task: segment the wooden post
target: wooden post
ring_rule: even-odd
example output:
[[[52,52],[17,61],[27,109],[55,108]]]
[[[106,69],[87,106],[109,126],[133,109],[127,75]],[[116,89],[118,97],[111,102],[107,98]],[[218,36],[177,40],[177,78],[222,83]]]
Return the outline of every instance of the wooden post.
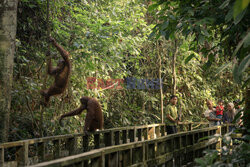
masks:
[[[155,129],[156,138],[160,137],[161,136],[160,129],[160,125],[158,126],[156,126]]]
[[[16,159],[19,167],[20,166],[27,166],[28,164],[28,150],[29,146],[28,142],[24,142],[23,146],[21,146],[18,150],[16,154]]]
[[[38,150],[39,162],[43,162],[45,159],[45,144],[43,141],[42,143],[38,143]]]
[[[54,147],[53,153],[54,155],[55,160],[56,159],[61,157],[61,140],[59,139],[60,140],[55,140],[53,141]]]
[[[130,149],[129,152],[130,159],[129,160],[129,164],[132,165],[133,156],[132,152],[133,154],[132,149]]]
[[[105,167],[105,156],[104,152],[102,152],[101,157],[100,167]]]
[[[227,124],[226,131],[226,133],[229,133],[229,124]]]
[[[114,152],[116,153],[113,153],[109,155],[110,161],[109,166],[112,167],[117,167],[119,163],[118,159],[119,155],[118,157],[118,152]]]
[[[218,142],[216,145],[216,150],[220,151],[222,144],[222,139],[220,138],[219,137]],[[219,128],[216,130],[216,134],[221,135],[221,126],[216,126]]]
[[[130,149],[122,151],[122,165],[120,166],[128,166],[132,165],[132,157],[131,153],[132,155],[132,151],[133,150]]]
[[[0,166],[2,166],[3,167],[4,163],[4,148],[0,148]]]
[[[146,144],[144,142],[142,148],[143,146],[142,150],[143,148],[142,152],[143,156],[142,154],[142,161],[145,162],[146,160],[147,155],[145,154],[147,154],[146,149]]]

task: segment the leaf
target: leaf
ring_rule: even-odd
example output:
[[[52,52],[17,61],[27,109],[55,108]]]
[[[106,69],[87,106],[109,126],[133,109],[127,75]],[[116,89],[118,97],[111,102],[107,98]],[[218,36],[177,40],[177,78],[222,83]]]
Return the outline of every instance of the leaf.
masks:
[[[240,78],[238,74],[238,65],[236,64],[234,64],[233,71],[233,76],[234,80],[236,83],[240,83]]]
[[[247,9],[247,7],[250,2],[250,0],[236,0],[235,4],[234,5],[234,20],[246,7]]]
[[[239,42],[233,54],[233,56],[235,56],[243,44],[243,42],[245,46],[245,42],[247,46],[249,41],[250,35],[250,30],[245,37]]]
[[[236,25],[241,21],[245,14],[247,10],[246,8],[245,10],[244,10],[239,14],[238,14],[234,20],[234,24]]]
[[[232,123],[236,123],[236,122],[241,116],[243,112],[243,110],[239,111],[235,116],[233,121],[232,122]]]
[[[230,62],[225,64],[224,64],[220,67],[219,67],[215,73],[215,77],[216,76],[227,68],[233,63]]]
[[[223,2],[219,7],[221,9],[223,9],[229,5],[230,0],[227,0]]]
[[[250,31],[249,31],[245,38],[243,47],[245,48],[249,46],[250,44]]]
[[[241,62],[238,68],[238,75],[240,75],[249,67],[250,63],[250,54],[244,58]]]
[[[153,4],[152,6],[151,4],[148,8],[148,11],[151,12],[152,11],[160,5],[158,4]]]
[[[169,21],[168,20],[164,22],[161,26],[161,30],[163,30],[167,28],[169,24]]]
[[[185,64],[186,64],[194,57],[196,56],[193,54],[192,54],[185,59]]]
[[[228,12],[225,18],[225,21],[228,22],[232,20],[233,18],[233,8],[231,8]]]

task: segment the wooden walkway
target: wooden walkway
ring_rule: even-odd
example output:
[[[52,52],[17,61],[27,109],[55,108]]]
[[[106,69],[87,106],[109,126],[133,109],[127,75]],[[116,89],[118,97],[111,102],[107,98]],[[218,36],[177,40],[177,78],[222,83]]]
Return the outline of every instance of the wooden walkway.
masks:
[[[0,144],[0,167],[11,166],[27,166],[31,165],[38,166],[101,166],[166,166],[171,166],[172,160],[174,157],[177,167],[193,161],[193,159],[202,155],[202,151],[207,148],[220,148],[220,141],[212,140],[199,141],[200,138],[216,134],[224,134],[228,131],[228,127],[225,125],[208,128],[204,128],[196,130],[192,130],[192,124],[182,124],[179,128],[182,132],[167,136],[165,124],[157,124],[141,126],[126,127],[110,129],[96,132],[88,136],[81,134],[75,134],[56,136],[12,142]],[[207,126],[206,122],[203,126]]]

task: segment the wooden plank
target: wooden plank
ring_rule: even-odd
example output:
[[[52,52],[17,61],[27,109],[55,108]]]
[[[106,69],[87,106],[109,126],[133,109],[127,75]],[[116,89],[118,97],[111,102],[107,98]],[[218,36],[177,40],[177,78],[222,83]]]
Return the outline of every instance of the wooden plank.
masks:
[[[54,141],[52,140],[66,139],[74,137],[80,137],[85,135],[82,133],[78,133],[76,134],[72,134],[62,135],[52,136],[40,138],[29,139],[20,141],[13,142],[3,143],[0,144],[0,147],[6,148],[22,146],[23,144],[23,143],[27,142],[30,144],[40,143],[45,142]],[[103,134],[110,131],[124,130],[129,129],[134,129],[135,127],[135,126],[130,126],[132,127],[125,127],[115,128],[104,130],[94,132],[93,134]],[[148,125],[136,126],[136,127],[137,128],[141,128],[141,129],[145,128],[161,126],[165,126],[165,124],[150,124],[152,125]],[[185,123],[179,123],[184,125],[199,124],[209,124],[204,122],[205,123],[200,122],[196,123],[196,122],[191,123],[187,123],[183,122]],[[221,126],[225,126],[227,125],[223,125]],[[230,123],[229,125],[231,125]]]
[[[188,137],[185,139],[190,139],[190,135],[193,136],[196,134],[196,140],[201,137],[211,133],[211,134],[215,133],[213,132],[219,128],[217,127],[213,127],[209,128],[206,128],[192,131],[169,135],[165,137],[162,137],[156,136],[160,138],[149,140],[151,141],[139,142],[134,143],[136,144],[130,145],[126,145],[129,146],[127,148],[123,147],[120,147],[120,146],[110,149],[106,150],[109,152],[113,152],[116,151],[125,150],[129,147],[134,148],[134,147],[138,147],[138,145],[141,145],[146,142],[149,143],[163,142],[171,139],[172,138],[177,138],[185,140],[183,136],[183,135],[187,135]],[[28,142],[28,145],[33,142],[38,141],[38,142],[45,141],[53,138],[49,137],[51,138],[43,138],[40,140],[37,139],[33,140],[25,140],[27,141],[26,144],[26,146]],[[44,144],[41,144],[44,142],[40,143],[39,142],[39,146],[43,145],[43,149],[37,149],[41,151],[37,154],[42,155],[41,152],[43,152],[44,152],[45,152],[45,148]],[[130,129],[130,133],[129,133],[132,140],[133,140],[133,137],[131,137],[133,133],[131,133],[133,130],[131,126]],[[6,147],[4,146],[9,146],[11,145],[1,145],[0,143],[0,148],[4,149]],[[158,129],[157,125],[153,125],[155,126],[148,126],[152,129],[154,128]],[[23,143],[18,142],[19,145],[22,146],[25,144]],[[149,136],[147,132],[146,133],[145,138],[147,138]],[[58,137],[59,136],[55,137],[52,139],[57,139],[61,137],[62,136]],[[193,141],[188,140],[187,144],[189,144]],[[111,135],[111,142],[115,142],[114,141]],[[68,135],[64,137],[75,136],[73,135]],[[184,147],[185,143],[184,142],[184,146],[180,141],[182,147]],[[199,145],[199,147],[202,147],[204,145]],[[106,130],[105,132],[111,132],[107,130]],[[44,157],[44,154],[44,153],[43,154],[43,156],[39,156],[41,157]],[[224,128],[225,129],[227,125],[225,125]],[[126,131],[126,136],[127,134],[127,129]],[[147,126],[142,126],[145,127],[149,127]],[[14,143],[14,145],[16,144],[18,143]],[[116,142],[119,141],[118,139]],[[134,129],[136,128],[134,127],[133,127]],[[196,145],[195,145],[196,147],[198,146]],[[113,133],[114,135],[114,130]],[[100,134],[99,131],[98,133]],[[154,130],[156,131],[158,130]],[[197,135],[198,133],[198,137]],[[136,136],[135,134],[134,136]],[[43,160],[45,159],[43,158]],[[135,133],[136,135],[136,132]],[[138,138],[139,140],[139,137]],[[127,140],[126,141],[127,143]],[[68,144],[67,145],[68,147]],[[146,156],[145,157],[146,159]]]
[[[110,162],[109,166],[112,167],[117,167],[119,163],[118,158],[119,160],[118,156],[119,158],[119,152],[115,152],[115,153],[110,154],[109,158],[110,156]]]
[[[27,142],[22,145],[24,146],[18,147],[17,151],[18,150],[16,154],[16,161],[17,159],[18,166],[27,166],[28,164],[28,152],[29,146]]]
[[[221,149],[222,145],[222,140],[223,139],[219,138],[218,143],[216,145],[216,149],[219,150]],[[218,128],[216,131],[217,136],[218,135],[221,135],[221,126],[217,126]]]
[[[60,159],[60,164],[58,160],[54,160],[54,163],[50,162],[46,164],[65,166],[66,164],[69,166],[76,163],[97,157],[107,155],[111,155],[110,159],[114,159],[112,163],[119,166],[119,158],[121,161],[123,166],[136,166],[140,164],[154,164],[162,164],[163,162],[162,155],[169,154],[173,151],[173,141],[178,141],[183,138],[186,139],[184,132],[180,135],[172,135],[166,136],[151,140],[137,142],[120,145],[108,147],[91,151],[80,155],[68,157]],[[177,159],[184,153],[192,154],[192,150],[196,150],[196,156],[200,156],[202,150],[211,144],[218,142],[216,141],[211,142],[206,141],[195,144],[187,146],[177,150],[174,150],[174,155]],[[160,142],[165,142],[167,147],[168,145],[172,146],[168,149],[161,150],[158,148],[164,146],[156,146],[155,144]],[[140,151],[144,154],[140,156],[137,155]],[[192,136],[197,133],[192,132],[189,136]],[[155,151],[160,151],[160,154],[155,154]],[[143,160],[138,161],[139,157]],[[168,161],[166,157],[164,161]],[[121,151],[121,156],[118,155]],[[110,162],[107,164],[111,164],[111,161]],[[134,155],[135,157],[133,161]]]

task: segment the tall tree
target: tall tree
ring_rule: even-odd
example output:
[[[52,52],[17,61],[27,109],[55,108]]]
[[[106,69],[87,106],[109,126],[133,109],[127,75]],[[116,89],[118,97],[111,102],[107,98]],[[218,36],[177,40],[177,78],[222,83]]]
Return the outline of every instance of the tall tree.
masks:
[[[17,13],[17,6],[18,0],[7,0],[3,1],[0,1],[0,142],[6,142],[8,139],[9,116],[10,111],[11,99],[11,92],[13,76],[13,67],[14,61],[15,45],[16,33],[16,29],[17,21],[16,23]]]
[[[176,61],[176,57],[178,50],[177,45],[177,41],[175,38],[174,43],[175,49],[173,53],[172,62],[172,77],[173,75],[172,84],[173,84],[172,87],[172,94],[174,94],[175,96],[176,92],[176,66],[175,68]]]

